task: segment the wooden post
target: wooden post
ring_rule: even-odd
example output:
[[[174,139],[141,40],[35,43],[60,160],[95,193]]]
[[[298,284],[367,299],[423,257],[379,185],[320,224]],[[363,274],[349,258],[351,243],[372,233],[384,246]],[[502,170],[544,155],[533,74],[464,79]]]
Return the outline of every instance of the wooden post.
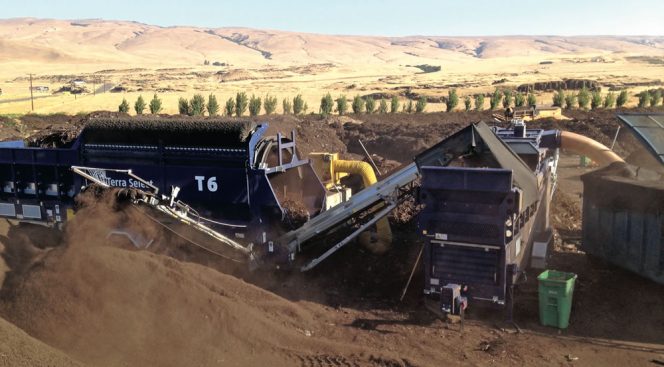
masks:
[[[29,74],[30,78],[30,89],[31,105],[31,109],[33,113],[34,111],[34,107],[33,90],[33,86],[32,75],[34,74]]]

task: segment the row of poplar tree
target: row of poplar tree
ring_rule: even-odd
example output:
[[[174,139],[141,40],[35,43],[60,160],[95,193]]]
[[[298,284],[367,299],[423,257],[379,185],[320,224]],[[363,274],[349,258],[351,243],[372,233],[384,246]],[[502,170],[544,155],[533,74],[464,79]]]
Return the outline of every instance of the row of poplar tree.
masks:
[[[258,116],[263,109],[266,115],[275,114],[278,103],[277,98],[268,94],[263,98],[253,95],[249,96],[244,92],[240,92],[227,100],[222,108],[214,94],[210,94],[207,99],[200,94],[195,94],[190,100],[180,97],[178,103],[179,114],[194,116],[210,115],[242,116],[248,111],[250,116]],[[335,99],[328,92],[321,100],[318,114],[325,115],[336,113],[343,115],[351,112],[355,114],[368,113],[423,113],[427,105],[427,98],[421,95],[414,104],[412,98],[402,104],[396,95],[389,99],[381,98],[377,100],[372,96],[362,97],[358,95],[349,100],[344,94]],[[603,96],[599,90],[590,91],[583,87],[578,93],[559,90],[553,95],[553,106],[569,109],[576,108],[589,109],[621,107],[627,103],[629,96],[624,89],[618,94],[611,92]],[[489,97],[489,106],[492,111],[500,108],[532,106],[538,104],[535,94],[515,92],[509,89],[496,89]],[[293,98],[283,98],[282,103],[282,113],[299,115],[307,113],[309,108],[306,101],[299,94]],[[143,114],[147,107],[152,115],[162,112],[162,102],[156,93],[148,105],[140,95],[134,104],[134,111],[139,115]],[[662,94],[660,89],[652,91],[645,91],[638,94],[639,107],[657,106],[662,103]],[[465,111],[475,110],[480,111],[484,110],[485,94],[478,94],[473,96],[465,96],[463,102]],[[453,111],[460,102],[456,89],[450,89],[446,98],[443,99],[447,112]],[[129,103],[124,98],[119,107],[120,112],[128,112],[130,108]]]

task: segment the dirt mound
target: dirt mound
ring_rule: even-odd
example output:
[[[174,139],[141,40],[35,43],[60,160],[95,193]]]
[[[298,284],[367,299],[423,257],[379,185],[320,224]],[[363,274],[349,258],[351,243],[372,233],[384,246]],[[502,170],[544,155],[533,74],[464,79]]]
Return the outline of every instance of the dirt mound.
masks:
[[[552,222],[553,226],[559,230],[567,233],[576,231],[580,231],[581,215],[581,209],[578,201],[571,195],[560,190],[556,190],[553,197],[553,203],[550,214],[553,220]]]
[[[181,262],[172,258],[144,251],[131,251],[102,244],[109,227],[128,221],[141,228],[150,227],[125,209],[121,215],[108,205],[112,199],[105,195],[101,200],[82,209],[68,226],[65,234],[64,245],[48,249],[47,253],[3,288],[0,310],[3,317],[40,340],[84,362],[94,365],[147,365],[170,366],[195,365],[257,365],[284,366],[313,364],[322,355],[333,361],[339,360],[356,365],[370,364],[363,351],[353,346],[327,340],[326,324],[318,322],[320,307],[291,302],[236,278],[199,265]],[[104,225],[89,218],[104,218]],[[371,357],[385,354],[375,352]]]
[[[251,118],[258,123],[267,122],[269,127],[265,135],[275,135],[280,132],[285,137],[290,138],[291,131],[296,130],[296,145],[300,153],[305,157],[312,152],[338,152],[343,154],[347,151],[345,144],[339,139],[338,132],[342,125],[333,123],[333,120],[324,119],[317,116],[272,115],[256,117]]]
[[[345,124],[340,132],[342,140],[347,146],[349,152],[364,155],[363,151],[358,141],[361,140],[370,154],[377,154],[385,158],[403,163],[411,162],[413,158],[427,148],[471,123],[482,121],[491,121],[491,111],[474,112],[462,113],[438,113],[416,114],[383,114],[361,115],[355,118],[364,121],[360,124]]]
[[[44,129],[35,134],[34,134],[27,138],[27,145],[31,147],[52,148],[61,148],[70,146],[72,142],[76,139],[80,132],[80,128],[72,126],[73,127],[64,127]]]
[[[71,116],[61,113],[57,113],[53,114],[46,115],[38,114],[27,114],[20,117],[21,122],[27,126],[34,129],[41,129],[56,125],[68,124],[71,120],[76,118],[76,116]]]
[[[63,353],[52,348],[40,341],[35,339],[10,323],[0,318],[0,350],[0,366],[24,367],[45,366],[81,366],[83,365],[73,360]]]
[[[564,110],[563,114],[571,119],[567,120],[562,120],[551,118],[540,119],[533,121],[529,121],[526,125],[530,128],[557,129],[574,132],[591,138],[598,141],[603,144],[610,146],[619,125],[616,115],[622,111],[618,110],[606,110],[602,109],[593,111],[573,110]]]
[[[0,141],[18,140],[22,138],[21,126],[17,123],[18,121],[12,118],[5,116],[0,116]]]
[[[78,366],[82,365],[67,356],[62,352],[55,349],[32,337],[14,325],[0,318],[0,362],[0,366]],[[32,245],[25,235],[18,238],[11,238],[15,245],[7,247],[8,235],[12,226],[8,222],[3,220],[0,224],[0,253],[4,256],[0,260],[0,284],[5,284],[5,273],[10,272],[17,274],[24,274],[41,256],[42,250]],[[29,228],[36,239],[45,233],[42,227]],[[49,239],[45,238],[44,244],[49,244]]]
[[[89,114],[84,114],[72,116],[60,113],[46,115],[38,114],[29,114],[13,119],[6,117],[0,117],[0,125],[4,128],[0,136],[0,141],[25,139],[28,146],[49,148],[58,147],[68,147],[78,135],[86,123],[92,118],[127,118],[129,114],[104,111],[97,111]]]

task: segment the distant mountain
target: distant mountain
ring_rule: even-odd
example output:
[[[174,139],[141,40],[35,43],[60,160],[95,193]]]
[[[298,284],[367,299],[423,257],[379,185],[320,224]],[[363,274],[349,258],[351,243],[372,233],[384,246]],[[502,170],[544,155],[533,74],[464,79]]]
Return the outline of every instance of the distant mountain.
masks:
[[[457,61],[511,57],[538,57],[543,60],[562,57],[627,55],[664,56],[664,36],[584,36],[572,37],[548,36],[460,37],[425,36],[391,37],[361,36],[343,36],[237,28],[161,27],[126,21],[94,20],[60,20],[21,18],[0,20],[0,64],[26,61],[50,64],[121,64],[143,66],[183,66],[200,65],[205,60],[255,67],[271,65],[294,65],[332,63],[337,65],[441,63],[452,60]]]

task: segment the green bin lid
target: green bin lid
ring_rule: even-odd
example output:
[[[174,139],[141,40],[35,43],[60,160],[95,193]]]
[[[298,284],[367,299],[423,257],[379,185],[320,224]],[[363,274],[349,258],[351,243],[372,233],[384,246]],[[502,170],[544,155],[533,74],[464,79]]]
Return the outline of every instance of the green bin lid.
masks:
[[[541,281],[558,282],[566,282],[572,279],[576,279],[577,275],[575,273],[558,271],[554,270],[546,270],[540,274],[537,278]]]

